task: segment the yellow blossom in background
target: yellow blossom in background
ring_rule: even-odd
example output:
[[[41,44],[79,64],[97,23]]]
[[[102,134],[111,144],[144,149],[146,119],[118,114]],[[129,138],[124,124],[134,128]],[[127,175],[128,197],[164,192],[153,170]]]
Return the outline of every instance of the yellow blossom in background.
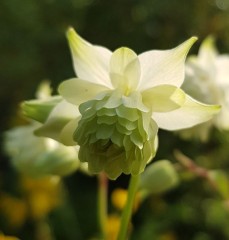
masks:
[[[8,225],[12,228],[21,228],[28,218],[35,220],[41,220],[45,218],[53,209],[59,206],[62,202],[62,196],[63,192],[62,185],[58,177],[49,177],[38,179],[33,179],[26,177],[22,177],[20,184],[21,184],[20,188],[22,189],[22,195],[20,198],[3,192],[1,192],[0,197],[0,211],[6,220]]]
[[[56,207],[61,204],[61,198],[62,188],[60,180],[60,178],[56,177],[48,177],[40,179],[32,179],[24,177],[23,179],[22,177],[22,187],[25,192],[26,198],[28,202],[30,215],[33,219],[40,219],[46,216],[50,211]]]
[[[114,190],[111,195],[111,201],[114,207],[115,206],[118,210],[122,210],[125,206],[127,200],[127,196],[128,194],[127,190],[121,189],[122,188],[118,188]],[[138,207],[140,202],[140,198],[138,194],[137,194],[135,198],[134,206],[133,207],[133,211],[136,211]]]
[[[20,240],[18,238],[11,236],[4,236],[4,235],[0,233],[0,240]]]
[[[175,233],[169,232],[162,234],[159,238],[159,240],[175,240],[178,238],[173,234]]]
[[[25,201],[25,199],[19,198],[17,198],[11,195],[5,193],[1,193],[0,198],[0,211],[5,218],[9,225],[13,227],[14,228],[20,228],[24,223],[27,217],[28,213],[27,205]],[[1,240],[1,236],[0,235],[0,240]]]
[[[117,238],[118,233],[120,225],[120,217],[116,215],[110,215],[107,220],[106,227],[106,240],[116,240]]]

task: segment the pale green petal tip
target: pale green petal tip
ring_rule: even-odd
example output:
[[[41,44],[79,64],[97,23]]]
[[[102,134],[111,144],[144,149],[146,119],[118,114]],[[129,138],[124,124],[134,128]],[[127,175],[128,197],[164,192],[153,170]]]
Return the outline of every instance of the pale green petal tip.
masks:
[[[74,38],[78,36],[76,32],[73,27],[69,27],[67,31],[66,30],[66,35],[69,41]]]
[[[26,101],[22,102],[20,106],[23,114],[27,117],[39,122],[44,123],[48,117],[53,108],[62,100],[62,97],[58,96],[54,96],[56,97],[52,97],[46,100],[34,100]]]
[[[49,111],[46,111],[41,108],[34,103],[29,101],[24,101],[26,102],[22,102],[20,106],[22,111],[22,114],[27,117],[36,121],[41,122],[39,123],[44,123],[46,120],[49,114]]]
[[[187,44],[189,47],[190,45],[189,49],[198,39],[198,37],[194,36],[190,38],[184,43]]]
[[[70,27],[67,31],[66,34],[69,44],[71,48],[71,50],[75,52],[77,50],[76,47],[81,44],[88,44],[89,46],[89,43],[85,41],[82,37],[80,37],[74,29],[75,28]]]
[[[209,110],[213,111],[212,112],[213,115],[214,113],[214,115],[219,113],[220,112],[222,107],[220,106],[222,105],[208,105]]]
[[[50,86],[50,81],[46,80],[43,81],[39,84],[38,89],[36,92],[36,98],[39,99],[46,99],[51,96],[52,92],[52,88]]]
[[[192,46],[198,39],[196,36],[194,36],[190,38],[178,46],[178,47],[176,48],[181,50],[181,54],[183,54],[187,55],[188,52]]]
[[[79,43],[77,42],[81,39],[80,37],[71,26],[67,31],[66,34],[70,48],[71,48],[71,50],[75,52],[76,45],[75,47],[75,45]]]
[[[215,42],[215,38],[211,35],[207,36],[209,37],[206,37],[201,45],[200,49],[202,49],[211,50],[216,52]]]

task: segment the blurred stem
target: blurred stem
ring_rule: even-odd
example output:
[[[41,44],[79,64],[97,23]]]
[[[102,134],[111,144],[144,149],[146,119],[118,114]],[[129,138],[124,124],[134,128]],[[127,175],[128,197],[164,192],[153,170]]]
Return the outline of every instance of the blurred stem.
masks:
[[[98,213],[100,228],[102,239],[105,239],[106,233],[107,212],[107,200],[108,194],[107,196],[108,190],[108,180],[106,175],[103,172],[98,175],[98,196]]]
[[[41,220],[36,221],[36,225],[35,238],[37,240],[54,240],[54,237],[51,231],[51,229],[49,225],[45,219],[41,219]]]
[[[208,182],[214,190],[218,191],[218,189],[217,185],[213,179],[211,177],[209,173],[208,169],[206,169],[195,164],[193,160],[182,153],[180,151],[176,150],[174,152],[175,158],[179,161],[182,166],[186,168],[189,172],[191,172],[197,176],[202,178],[208,181]]]
[[[126,204],[124,209],[122,215],[119,232],[117,240],[126,240],[128,228],[131,217],[134,201],[138,186],[138,183],[140,174],[136,176],[131,176],[131,177],[128,189],[128,195]]]

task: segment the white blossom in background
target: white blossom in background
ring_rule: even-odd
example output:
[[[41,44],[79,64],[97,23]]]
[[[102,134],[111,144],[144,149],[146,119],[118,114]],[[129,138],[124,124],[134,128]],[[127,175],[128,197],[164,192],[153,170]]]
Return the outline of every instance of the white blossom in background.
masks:
[[[9,130],[4,133],[4,148],[6,153],[10,158],[12,165],[19,171],[24,174],[28,175],[32,177],[41,177],[49,175],[56,175],[60,176],[67,175],[71,173],[77,169],[80,165],[78,157],[78,147],[69,147],[62,144],[50,138],[44,137],[38,137],[33,134],[34,130],[42,126],[40,123],[34,121],[30,121],[27,125],[15,127]],[[39,89],[37,93],[37,97],[42,101],[50,97],[51,90],[48,83],[42,83],[39,87]]]
[[[201,101],[205,102],[209,104],[217,104],[221,105],[221,111],[216,115],[209,121],[190,129],[186,130],[180,132],[182,137],[194,137],[199,138],[204,141],[207,140],[211,129],[214,126],[221,130],[229,130],[229,55],[225,54],[219,54],[216,49],[214,39],[214,38],[210,36],[205,39],[201,45],[197,56],[191,56],[188,58],[186,63],[185,80],[182,87],[185,91],[193,97]]]
[[[24,174],[28,175],[32,177],[41,177],[51,175],[55,175],[62,176],[67,175],[75,171],[79,167],[80,163],[78,159],[78,150],[74,147],[68,147],[52,139],[44,137],[38,137],[33,134],[34,130],[39,127],[40,123],[34,123],[34,122],[27,125],[13,128],[6,132],[5,133],[4,143],[5,151],[10,158],[12,165],[20,172]]]

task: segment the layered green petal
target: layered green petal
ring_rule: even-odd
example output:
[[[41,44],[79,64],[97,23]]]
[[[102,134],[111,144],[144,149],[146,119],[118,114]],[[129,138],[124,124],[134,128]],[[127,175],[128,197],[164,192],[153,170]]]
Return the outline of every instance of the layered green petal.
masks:
[[[126,95],[128,95],[131,91],[135,90],[138,84],[140,77],[141,72],[140,69],[140,65],[139,60],[136,54],[131,49],[124,47],[118,49],[112,54],[110,62],[110,75],[111,81],[114,87],[114,88],[122,90],[122,92]]]
[[[60,135],[65,126],[72,120],[76,118],[80,115],[78,110],[77,107],[63,100],[55,107],[48,117],[46,122],[39,128],[34,133],[38,136],[42,136],[51,138],[61,142],[61,140]]]
[[[146,165],[152,158],[155,154],[155,140],[158,128],[156,123],[151,118],[151,111],[140,101],[141,97],[139,92],[139,97],[136,97],[137,93],[135,95],[123,96],[114,91],[106,94],[102,99],[98,100],[96,98],[80,105],[79,109],[82,116],[78,124],[78,126],[74,134],[74,140],[80,145],[79,156],[80,161],[84,162],[88,162],[89,171],[93,173],[98,173],[101,171],[105,171],[110,179],[115,179],[122,173],[136,175],[143,171]],[[118,103],[113,105],[109,104],[110,99]],[[126,98],[133,98],[133,101]],[[142,111],[143,107],[145,111]]]
[[[186,98],[186,94],[181,89],[171,85],[160,85],[146,90],[142,92],[143,100],[143,101],[146,105],[151,107],[153,112],[168,112],[176,109],[181,107],[184,103]]]
[[[173,111],[159,113],[155,112],[152,114],[152,118],[156,121],[159,127],[160,128],[168,130],[177,130],[191,127],[193,126],[209,120],[216,114],[220,111],[220,106],[218,105],[207,105],[199,102],[190,97],[191,96],[186,95],[186,100],[183,106]]]
[[[112,87],[109,78],[109,64],[110,58],[112,53],[106,48],[92,45],[79,36],[74,30],[75,29],[71,28],[67,31],[67,36],[69,43],[73,60],[74,66],[75,71],[78,77],[86,81],[95,83],[109,87]]]
[[[50,113],[57,104],[63,100],[61,96],[53,96],[55,97],[50,97],[44,100],[36,100],[24,101],[21,105],[22,113],[27,117],[37,121],[41,123],[44,123],[48,117]]]
[[[97,94],[107,90],[109,89],[103,85],[85,81],[78,78],[72,78],[74,79],[67,80],[61,83],[59,86],[58,90],[60,94],[65,99],[69,102],[76,105],[79,105],[83,102],[87,101],[92,98],[96,96]]]
[[[184,43],[173,49],[164,51],[155,50],[149,51],[143,53],[138,56],[140,61],[141,67],[141,77],[140,82],[138,88],[141,91],[151,88],[158,85],[167,84],[176,86],[180,87],[183,82],[184,78],[184,70],[185,66],[184,63],[188,52],[190,48],[197,39],[196,37],[193,37],[188,40],[184,42]]]

